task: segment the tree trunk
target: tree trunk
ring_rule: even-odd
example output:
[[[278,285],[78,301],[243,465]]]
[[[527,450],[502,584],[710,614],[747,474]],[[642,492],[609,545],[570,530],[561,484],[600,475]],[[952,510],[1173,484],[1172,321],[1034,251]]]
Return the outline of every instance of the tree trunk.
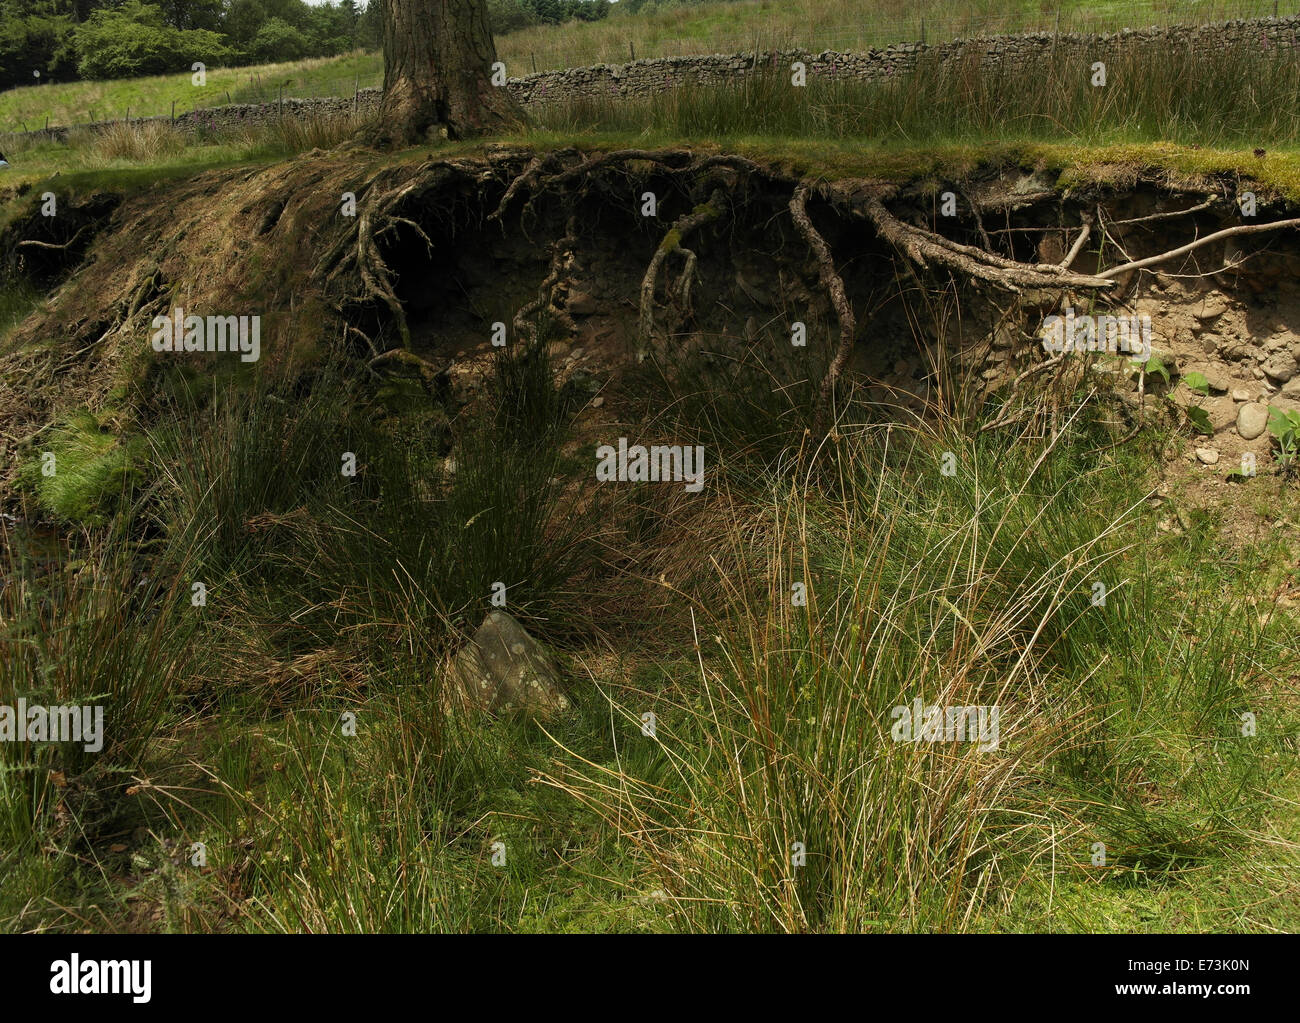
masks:
[[[428,141],[444,125],[449,138],[460,139],[474,135],[512,130],[523,122],[523,112],[504,86],[492,85],[492,64],[498,60],[488,23],[486,0],[383,0],[384,90],[376,136],[388,144],[407,145]]]

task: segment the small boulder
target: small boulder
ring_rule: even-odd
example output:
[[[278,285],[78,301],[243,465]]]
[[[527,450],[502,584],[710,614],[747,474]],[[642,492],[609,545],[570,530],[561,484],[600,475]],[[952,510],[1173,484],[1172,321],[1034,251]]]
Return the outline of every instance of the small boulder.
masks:
[[[1199,461],[1206,465],[1215,465],[1219,460],[1219,453],[1216,449],[1199,447],[1195,451],[1196,456]]]
[[[1281,350],[1270,356],[1263,366],[1263,370],[1270,378],[1279,383],[1286,383],[1296,376],[1300,369],[1296,359],[1289,350]]]
[[[1203,322],[1215,319],[1227,312],[1228,306],[1225,300],[1219,295],[1209,295],[1203,301],[1199,307],[1194,310],[1193,314],[1197,320]]]
[[[1237,431],[1244,440],[1254,440],[1263,434],[1266,428],[1268,419],[1268,407],[1258,403],[1248,403],[1240,406],[1237,418]]]
[[[495,714],[522,714],[529,717],[548,719],[568,710],[571,704],[561,689],[558,671],[551,655],[541,643],[527,633],[513,617],[504,611],[492,610],[470,640],[454,657],[446,674],[449,694],[474,707]]]

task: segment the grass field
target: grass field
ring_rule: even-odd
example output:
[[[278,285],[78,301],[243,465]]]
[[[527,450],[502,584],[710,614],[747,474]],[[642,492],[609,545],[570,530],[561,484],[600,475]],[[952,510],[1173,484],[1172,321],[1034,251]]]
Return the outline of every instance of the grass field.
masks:
[[[235,68],[208,68],[204,87],[193,85],[191,72],[112,81],[62,83],[13,89],[0,93],[0,131],[35,130],[45,125],[74,126],[96,120],[123,119],[129,109],[131,118],[170,115],[174,101],[176,114],[228,104],[275,102],[283,85],[285,96],[307,97],[337,95],[352,96],[355,87],[379,87],[382,83],[382,62],[378,55],[357,52],[342,57]]]
[[[716,453],[708,509],[674,510],[651,497],[599,500],[577,513],[567,494],[588,484],[589,463],[560,453],[576,427],[572,408],[505,357],[481,417],[457,429],[455,478],[442,476],[435,437],[412,419],[394,431],[351,381],[325,376],[306,401],[227,391],[124,448],[107,448],[94,423],[67,422],[49,439],[84,494],[115,488],[113,520],[48,566],[11,534],[0,618],[14,642],[0,646],[0,694],[50,692],[66,702],[96,697],[130,741],[90,760],[74,746],[4,746],[0,777],[0,927],[7,930],[388,931],[1294,930],[1299,924],[1294,813],[1300,775],[1290,743],[1300,721],[1287,690],[1297,651],[1286,619],[1251,599],[1288,581],[1286,537],[1273,530],[1225,555],[1210,512],[1182,537],[1160,535],[1148,506],[1152,459],[1171,438],[1154,431],[1123,450],[1101,454],[1097,428],[1082,407],[1051,446],[968,434],[954,423],[885,430],[850,409],[841,446],[798,479],[787,456],[801,436],[812,388],[797,378],[774,390],[757,366],[719,389],[689,372],[656,428],[689,432]],[[520,720],[474,724],[440,713],[435,666],[458,627],[476,619],[490,579],[515,579],[510,607],[545,637],[565,637],[577,711],[545,731]],[[1005,705],[1002,747],[992,756],[889,742],[889,709],[920,695],[937,702]],[[643,635],[643,590],[602,557],[609,530],[627,531],[681,569],[713,549],[676,591],[672,622]],[[1269,480],[1256,498],[1295,522],[1297,492]],[[332,468],[339,449],[361,452],[368,478],[350,487]],[[197,616],[180,581],[195,578],[219,595]],[[1103,608],[1089,607],[1089,580],[1121,579]],[[1237,733],[1243,707],[1263,723],[1249,742]],[[815,594],[805,609],[786,600],[793,579]],[[935,470],[946,450],[962,469],[949,479]],[[639,731],[647,706],[658,713],[657,737]],[[785,861],[795,841],[809,851],[798,871]],[[337,725],[346,710],[361,724],[350,738]],[[1109,850],[1104,869],[1090,862],[1096,841]],[[200,842],[208,869],[186,868]],[[147,519],[152,542],[127,541]],[[23,601],[54,586],[59,600]],[[541,411],[521,430],[520,408]]]
[[[533,70],[625,62],[633,51],[638,58],[789,48],[854,51],[925,37],[931,42],[963,36],[1039,30],[1109,31],[1155,24],[1210,22],[1227,18],[1272,15],[1272,0],[1236,0],[1232,2],[1141,0],[1096,3],[1080,0],[998,3],[985,0],[961,6],[960,12],[943,0],[844,0],[781,2],[774,0],[742,0],[732,3],[703,4],[625,15],[615,10],[606,21],[533,28],[497,37],[498,54],[512,76],[524,76]],[[342,57],[230,69],[209,69],[205,87],[193,86],[189,72],[120,81],[63,83],[13,89],[0,93],[0,132],[36,129],[48,124],[62,126],[132,116],[158,116],[182,112],[234,102],[272,102],[281,94],[298,97],[352,94],[354,88],[382,86],[382,60],[378,54],[354,53]],[[1296,13],[1296,4],[1283,4],[1278,13]]]
[[[613,144],[715,145],[766,158],[795,161],[809,172],[886,174],[903,179],[1005,157],[1009,153],[1036,154],[1054,165],[1161,165],[1190,172],[1245,172],[1284,195],[1300,198],[1300,65],[1250,46],[1203,53],[1176,51],[1126,55],[1110,62],[1106,89],[1091,88],[1086,67],[1048,60],[976,69],[923,59],[913,75],[869,83],[811,80],[805,88],[793,88],[785,75],[758,75],[726,87],[685,86],[642,99],[578,98],[536,108],[524,137],[544,146],[571,143],[597,148]],[[195,136],[163,125],[119,125],[107,134],[76,132],[65,142],[13,140],[7,184],[38,183],[55,174],[106,174],[274,158],[346,140],[360,122],[316,116],[289,119],[229,132]]]

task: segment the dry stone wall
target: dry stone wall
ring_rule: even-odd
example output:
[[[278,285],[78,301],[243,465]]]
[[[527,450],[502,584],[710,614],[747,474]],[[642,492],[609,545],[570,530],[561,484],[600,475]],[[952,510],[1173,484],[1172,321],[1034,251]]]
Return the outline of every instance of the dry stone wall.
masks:
[[[506,87],[526,106],[559,101],[575,96],[634,97],[652,95],[687,83],[706,84],[734,83],[746,75],[771,69],[788,70],[795,61],[804,62],[809,80],[824,79],[875,81],[911,72],[922,59],[936,59],[943,64],[956,59],[978,59],[996,64],[1040,59],[1051,54],[1072,54],[1092,61],[1128,49],[1181,47],[1201,51],[1245,43],[1300,56],[1300,17],[1296,16],[1234,21],[1207,25],[1160,27],[1101,35],[1052,34],[1048,33],[990,37],[933,44],[901,43],[860,53],[790,51],[648,59],[543,72],[508,80]],[[282,103],[232,105],[178,114],[174,124],[184,129],[215,131],[272,120],[280,116],[326,115],[373,110],[379,102],[379,89],[365,89],[352,98],[285,99]],[[65,137],[68,127],[52,128],[19,134]],[[107,121],[84,126],[93,129],[121,122]],[[169,117],[132,120],[169,121]]]

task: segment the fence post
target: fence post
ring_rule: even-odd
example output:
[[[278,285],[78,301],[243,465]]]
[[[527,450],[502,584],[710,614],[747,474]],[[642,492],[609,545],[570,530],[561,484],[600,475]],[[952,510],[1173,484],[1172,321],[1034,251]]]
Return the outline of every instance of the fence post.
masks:
[[[227,102],[229,106],[232,103],[229,91],[227,90],[225,93],[227,98]]]
[[[634,43],[630,38],[629,42],[630,58],[634,62],[636,58],[635,52]]]
[[[537,66],[536,64],[535,53],[530,53],[531,60],[533,73],[537,73]]]
[[[171,103],[171,121],[174,126],[175,120],[175,105],[176,101],[173,99]]]

